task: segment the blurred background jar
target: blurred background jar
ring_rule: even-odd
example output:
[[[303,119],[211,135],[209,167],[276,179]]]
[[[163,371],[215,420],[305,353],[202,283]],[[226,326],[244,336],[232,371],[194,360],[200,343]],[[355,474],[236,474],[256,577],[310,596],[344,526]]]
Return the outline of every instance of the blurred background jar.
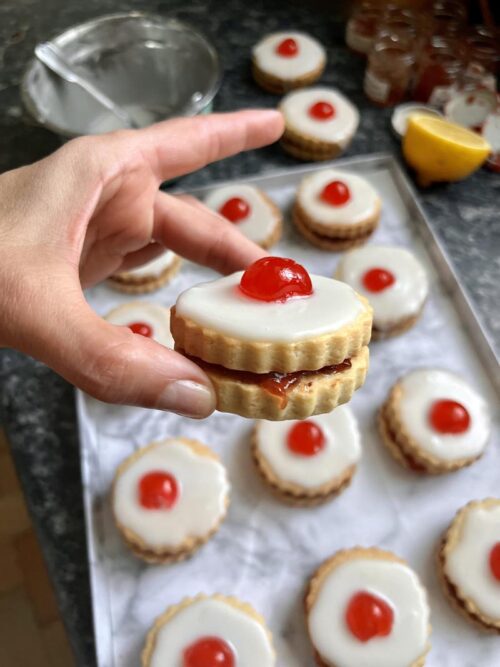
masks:
[[[500,55],[500,32],[493,28],[489,28],[483,25],[476,25],[469,28],[465,35],[465,40],[467,51],[467,58],[468,64],[476,64],[481,65],[487,71],[495,76],[499,73]]]
[[[369,54],[363,86],[365,94],[375,104],[382,107],[394,106],[404,100],[408,93],[413,76],[415,63],[415,33],[413,28],[403,28],[396,30],[392,25],[381,25]]]
[[[435,0],[432,4],[430,15],[431,21],[429,25],[433,35],[451,36],[456,35],[464,30],[467,22],[467,9],[464,2],[460,0]]]
[[[351,50],[361,55],[367,55],[372,47],[378,28],[379,22],[383,14],[383,9],[378,2],[365,1],[356,5],[353,12],[346,25],[346,43]]]
[[[413,99],[422,103],[428,103],[435,106],[441,106],[447,101],[450,87],[459,83],[466,64],[465,56],[466,52],[464,43],[456,36],[433,35],[426,41],[424,48],[420,51],[413,89]]]

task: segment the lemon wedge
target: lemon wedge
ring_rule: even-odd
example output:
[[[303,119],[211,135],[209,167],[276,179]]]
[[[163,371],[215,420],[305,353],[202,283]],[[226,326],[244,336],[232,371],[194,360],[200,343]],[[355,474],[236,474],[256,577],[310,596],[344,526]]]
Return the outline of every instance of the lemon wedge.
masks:
[[[480,167],[491,151],[489,144],[483,137],[457,124],[438,118],[416,113],[409,116],[407,129],[403,141],[403,154],[408,164],[416,170],[419,183],[424,186],[441,181],[458,181],[467,177]]]

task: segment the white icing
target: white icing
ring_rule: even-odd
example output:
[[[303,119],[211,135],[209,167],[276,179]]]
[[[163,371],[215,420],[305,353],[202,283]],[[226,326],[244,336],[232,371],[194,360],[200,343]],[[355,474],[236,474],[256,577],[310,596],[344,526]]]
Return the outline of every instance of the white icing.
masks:
[[[356,290],[367,297],[374,310],[373,322],[375,327],[382,331],[390,328],[400,320],[418,313],[422,307],[428,293],[428,279],[425,271],[413,254],[403,248],[382,246],[367,246],[351,251],[345,254],[340,261],[337,276],[350,285]],[[395,278],[395,283],[378,293],[368,291],[364,286],[362,280],[365,273],[372,268],[382,268],[391,272]]]
[[[380,198],[371,184],[364,178],[350,173],[332,169],[324,169],[304,178],[299,187],[297,194],[297,200],[300,206],[318,224],[327,228],[332,225],[354,225],[364,222],[375,214],[380,205]],[[341,181],[348,187],[351,197],[345,204],[338,206],[333,206],[322,200],[320,196],[325,186],[332,181]]]
[[[480,455],[486,446],[490,433],[490,417],[486,402],[464,380],[450,372],[442,370],[417,370],[408,374],[400,381],[402,392],[399,407],[400,417],[410,437],[415,440],[422,449],[442,460],[449,461],[466,457],[474,457]],[[434,430],[429,423],[428,415],[433,403],[441,399],[453,400],[463,404],[470,416],[470,426],[464,433],[452,434],[443,434]]]
[[[287,444],[288,433],[298,421],[296,420],[281,422],[259,421],[257,433],[257,448],[280,479],[297,484],[307,489],[317,487],[333,480],[358,461],[361,454],[360,435],[355,418],[347,406],[340,406],[330,413],[311,417],[307,420],[316,423],[322,430],[325,437],[324,449],[312,456],[300,456],[290,450]]]
[[[313,87],[290,92],[282,100],[280,108],[284,115],[286,125],[300,133],[313,138],[338,144],[343,148],[347,145],[356,131],[359,123],[359,112],[349,100],[334,89],[323,87]],[[318,120],[309,115],[309,107],[319,101],[329,102],[334,108],[336,112],[332,118],[325,120]]]
[[[448,555],[445,565],[445,571],[448,578],[459,588],[461,593],[471,599],[484,614],[496,620],[500,620],[500,583],[494,578],[489,565],[490,551],[500,540],[500,500],[498,505],[489,508],[481,506],[472,507],[468,509],[463,523],[461,536],[455,547]]]
[[[267,239],[273,232],[277,224],[276,215],[274,211],[262,196],[257,188],[251,185],[239,184],[235,184],[222,187],[212,191],[205,200],[205,204],[211,209],[217,212],[231,198],[238,197],[246,201],[250,206],[250,210],[249,214],[246,218],[235,224],[236,228],[248,238],[257,243],[261,243]]]
[[[320,68],[326,60],[326,53],[323,47],[317,40],[306,34],[299,32],[290,31],[273,33],[265,37],[253,47],[253,59],[259,69],[268,74],[283,80],[292,80],[314,72]],[[292,38],[297,42],[298,52],[296,56],[290,57],[281,56],[275,51],[278,45],[286,38]]]
[[[337,667],[411,667],[416,659],[425,651],[428,636],[429,610],[425,592],[414,572],[405,565],[394,561],[360,558],[347,561],[333,570],[324,581],[309,616],[309,629],[312,642],[322,657]],[[384,637],[375,637],[366,642],[359,641],[350,631],[345,621],[345,611],[352,597],[362,590],[384,599],[394,610],[394,620],[391,633]]]
[[[197,285],[183,292],[178,298],[175,309],[179,315],[192,320],[201,325],[241,340],[280,342],[289,342],[303,340],[335,331],[355,320],[365,307],[356,294],[348,285],[325,277],[311,275],[314,293],[310,296],[292,298],[285,302],[267,302],[249,298],[239,288],[242,271],[229,276]]]
[[[117,520],[136,534],[150,547],[171,547],[178,546],[189,537],[203,537],[218,524],[225,511],[229,487],[225,469],[221,463],[210,457],[198,454],[180,440],[168,440],[157,444],[134,462],[117,478],[113,497],[114,509]],[[138,499],[138,485],[144,474],[152,471],[164,471],[174,476],[179,487],[179,495],[175,504],[169,509],[150,510],[142,507]]]
[[[157,304],[138,302],[124,304],[112,310],[105,318],[111,324],[122,326],[128,326],[131,324],[140,322],[148,325],[152,330],[152,338],[156,341],[165,346],[173,349],[174,343],[170,330],[170,310]]]
[[[129,275],[137,277],[158,276],[171,265],[176,257],[176,254],[169,250],[168,250],[158,257],[143,265],[117,274],[119,276],[127,276]]]
[[[149,667],[183,667],[183,654],[186,648],[203,637],[212,636],[221,638],[230,645],[236,656],[237,667],[275,667],[275,656],[267,632],[263,625],[244,611],[220,600],[210,599],[203,599],[194,602],[180,611],[170,620],[162,626],[157,635],[154,649]]]

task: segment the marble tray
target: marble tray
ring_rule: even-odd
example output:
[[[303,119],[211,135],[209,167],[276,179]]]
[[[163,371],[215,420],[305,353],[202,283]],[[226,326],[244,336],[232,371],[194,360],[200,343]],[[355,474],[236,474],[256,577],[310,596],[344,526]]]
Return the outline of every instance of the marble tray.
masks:
[[[440,590],[434,570],[434,553],[439,536],[458,508],[469,500],[499,493],[500,484],[500,451],[497,432],[483,458],[469,469],[439,478],[422,478],[404,471],[389,458],[375,431],[375,412],[395,378],[414,367],[436,365],[462,373],[489,399],[493,410],[498,400],[493,383],[497,367],[495,358],[405,176],[393,158],[384,155],[335,161],[335,165],[364,175],[377,187],[384,201],[381,225],[370,242],[395,244],[412,248],[426,266],[431,281],[431,295],[419,324],[404,336],[371,345],[371,366],[366,385],[356,393],[351,405],[360,422],[365,452],[351,487],[335,501],[317,509],[291,509],[274,500],[256,474],[250,458],[248,438],[252,423],[237,416],[217,413],[201,423],[161,412],[105,405],[79,393],[78,400],[82,464],[97,653],[99,667],[137,667],[145,634],[158,613],[185,596],[217,592],[234,595],[253,604],[266,618],[274,635],[279,667],[312,667],[313,661],[304,626],[302,599],[307,578],[320,562],[339,548],[357,545],[378,545],[405,557],[418,572],[429,591],[432,608],[432,650],[426,663],[431,667],[492,667],[499,663],[500,639],[481,635],[448,607]],[[137,448],[155,439],[179,435],[198,438],[215,449],[227,466],[232,484],[232,501],[228,516],[219,533],[192,560],[171,566],[147,566],[134,559],[122,545],[111,517],[108,493],[116,466]],[[283,239],[273,252],[294,257],[314,273],[332,275],[339,255],[317,250],[307,244],[287,221]],[[248,179],[268,192],[287,214],[300,178],[321,166],[303,167]],[[176,280],[156,294],[145,298],[170,306],[183,288],[214,276],[213,272],[186,262]],[[89,303],[101,314],[129,299],[102,285],[88,292]]]

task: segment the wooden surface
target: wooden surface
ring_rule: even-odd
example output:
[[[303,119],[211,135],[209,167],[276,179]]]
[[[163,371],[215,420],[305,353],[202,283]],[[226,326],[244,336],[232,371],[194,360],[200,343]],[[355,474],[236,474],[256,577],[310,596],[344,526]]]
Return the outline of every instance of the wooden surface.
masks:
[[[0,666],[5,667],[73,667],[75,664],[40,549],[25,505],[23,496],[4,434],[0,430]]]

